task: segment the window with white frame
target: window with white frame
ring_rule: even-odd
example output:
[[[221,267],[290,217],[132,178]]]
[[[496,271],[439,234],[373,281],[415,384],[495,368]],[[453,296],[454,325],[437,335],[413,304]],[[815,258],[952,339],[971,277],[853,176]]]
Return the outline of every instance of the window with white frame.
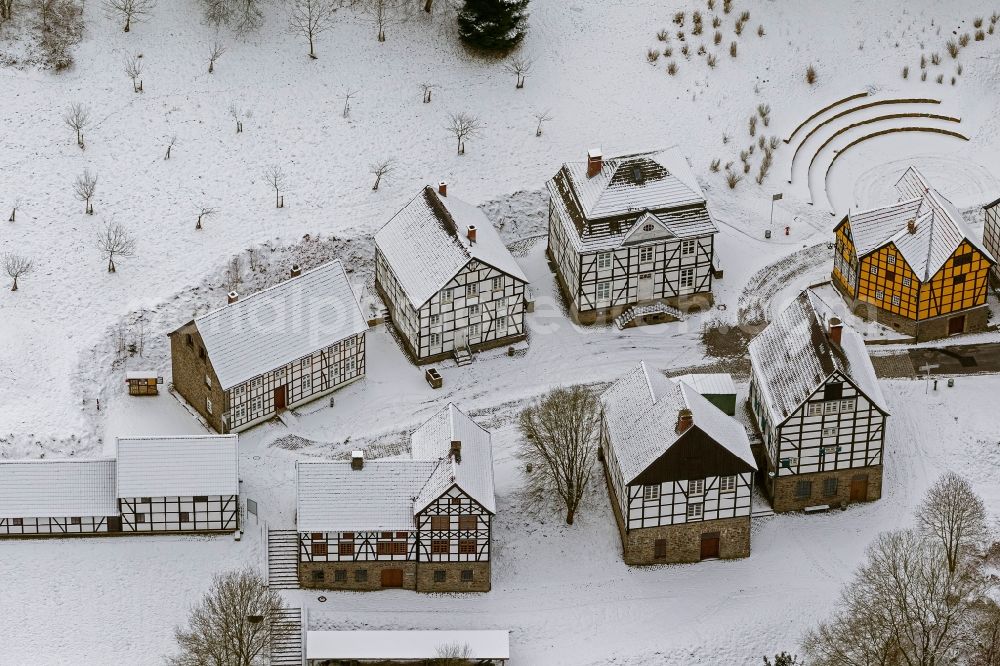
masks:
[[[491,283],[491,289],[494,291],[502,289],[502,277],[493,277]]]
[[[891,298],[891,304],[895,306],[899,306],[901,301],[899,295],[893,295]]]
[[[687,519],[701,519],[703,515],[703,505],[700,501],[696,503],[689,503],[687,506]]]
[[[911,278],[909,277],[903,277],[902,280],[902,286],[907,287],[911,286]]]
[[[694,269],[689,268],[685,269],[682,269],[680,273],[680,279],[679,286],[682,288],[689,288],[693,287],[694,279]]]
[[[839,412],[839,408],[840,404],[839,401],[834,400],[823,403],[823,410],[824,414],[836,414]]]
[[[357,367],[357,361],[356,356],[351,356],[346,359],[346,371],[348,375],[352,375],[356,373]]]
[[[476,297],[479,291],[479,287],[478,282],[471,282],[466,285],[466,297]]]
[[[822,433],[822,437],[836,437],[838,433],[838,429],[835,425],[834,427],[829,427],[823,428]]]
[[[645,232],[652,232],[655,228],[653,223],[647,223],[643,225],[642,230]]]
[[[440,333],[431,333],[429,336],[429,345],[433,347],[441,345],[441,337]]]
[[[888,255],[887,258],[887,263],[890,265],[895,265],[896,263],[896,259],[895,255]]]
[[[644,501],[651,501],[658,500],[660,496],[660,491],[661,489],[659,485],[644,485],[643,490],[643,497]]]
[[[505,335],[507,332],[507,316],[499,316],[496,320],[496,327],[498,334]]]
[[[480,324],[476,323],[477,324],[471,324],[468,328],[468,333],[469,337],[480,337]]]
[[[263,409],[263,396],[258,396],[253,398],[251,404],[251,409],[252,413],[260,413]]]
[[[873,276],[878,274],[878,270],[877,266],[871,264],[870,268],[870,272]]]
[[[681,252],[682,256],[688,256],[696,252],[697,245],[696,240],[691,239],[682,241],[681,246]]]
[[[453,289],[444,289],[441,293],[441,299],[442,303],[453,303]]]
[[[611,267],[612,261],[612,253],[608,252],[603,253],[599,253],[597,257],[597,269],[606,269]]]
[[[356,346],[357,342],[357,338],[353,337],[351,337],[344,340],[344,345],[349,348],[352,347]]]
[[[207,387],[211,388],[212,384],[212,382],[211,378],[207,373],[205,376],[205,383]]]
[[[720,477],[719,484],[720,492],[726,493],[731,492],[735,492],[737,483],[736,482],[737,477],[733,475],[734,476],[726,476]]]
[[[438,314],[431,314],[430,317],[430,322],[429,322],[431,326],[435,326],[440,325],[441,321],[441,316]]]
[[[823,411],[823,403],[816,402],[808,403],[807,412],[808,416],[813,416],[822,415]]]
[[[644,246],[639,248],[639,261],[644,263],[647,262],[652,262],[654,258],[654,248],[651,246]]]
[[[234,420],[239,421],[243,421],[246,417],[246,405],[244,404],[236,406]]]
[[[206,410],[209,415],[213,415],[213,406],[212,402],[210,398],[206,398]]]
[[[875,294],[875,298],[878,300],[883,300],[884,298],[884,291],[882,290],[876,290]]]
[[[839,408],[840,412],[854,412],[856,405],[856,399],[847,399],[841,400]]]
[[[246,391],[246,384],[242,384],[234,387],[234,396],[240,397],[244,395]]]
[[[704,479],[699,479],[695,480],[690,480],[688,484],[688,496],[699,496],[704,494]]]
[[[468,310],[468,314],[471,315],[476,315],[480,314],[480,308],[479,304],[474,304],[469,306]]]
[[[611,284],[610,282],[601,282],[597,284],[597,301],[605,301],[610,300]]]

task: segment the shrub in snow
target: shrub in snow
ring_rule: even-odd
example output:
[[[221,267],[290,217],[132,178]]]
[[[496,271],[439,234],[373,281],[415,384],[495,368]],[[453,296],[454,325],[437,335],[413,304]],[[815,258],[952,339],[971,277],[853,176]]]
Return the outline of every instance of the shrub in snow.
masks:
[[[464,0],[464,7],[459,11],[457,19],[460,38],[469,45],[484,50],[498,51],[509,49],[520,42],[524,37],[528,15],[527,8],[529,0]]]
[[[808,65],[806,72],[806,80],[810,85],[814,84],[817,80],[818,76],[816,69],[813,65]]]

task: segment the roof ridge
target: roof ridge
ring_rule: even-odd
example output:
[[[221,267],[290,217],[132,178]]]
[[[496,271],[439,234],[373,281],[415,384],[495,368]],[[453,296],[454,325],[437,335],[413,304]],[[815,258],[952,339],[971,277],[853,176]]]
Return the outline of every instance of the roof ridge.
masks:
[[[108,456],[103,456],[94,458],[30,458],[8,459],[0,459],[0,465],[7,464],[25,464],[48,463],[82,463],[105,462],[117,462],[117,458]]]
[[[654,406],[657,402],[657,397],[652,386],[652,382],[646,365],[644,360],[640,361],[640,366],[649,392]]]

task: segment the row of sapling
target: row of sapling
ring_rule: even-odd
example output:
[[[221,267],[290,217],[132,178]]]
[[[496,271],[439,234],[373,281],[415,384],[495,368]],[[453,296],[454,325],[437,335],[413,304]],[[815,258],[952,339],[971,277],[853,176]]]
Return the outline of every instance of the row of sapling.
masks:
[[[112,273],[116,272],[115,260],[134,256],[136,244],[136,239],[129,229],[119,222],[113,220],[105,225],[98,235],[96,244],[98,249],[108,260],[107,272]]]
[[[78,145],[81,149],[85,148],[83,137],[83,131],[90,125],[90,115],[89,108],[79,103],[73,103],[65,113],[63,117],[64,122],[75,132]]]
[[[394,161],[390,159],[383,160],[371,163],[369,167],[370,172],[374,175],[375,179],[372,189],[373,191],[377,191],[383,178],[387,177],[394,170]]]
[[[333,0],[293,0],[289,22],[291,30],[307,39],[309,46],[309,57],[314,60],[318,57],[315,52],[315,38],[322,33],[333,27],[336,6]]]
[[[280,192],[285,186],[287,182],[287,178],[282,168],[278,165],[269,165],[264,172],[264,176],[267,183],[275,190],[276,204],[277,208],[284,208],[283,197]]]

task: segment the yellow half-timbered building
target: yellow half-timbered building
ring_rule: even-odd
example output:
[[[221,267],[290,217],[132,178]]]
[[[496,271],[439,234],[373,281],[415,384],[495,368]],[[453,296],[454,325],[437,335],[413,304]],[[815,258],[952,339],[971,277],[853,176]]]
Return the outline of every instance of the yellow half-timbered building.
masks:
[[[996,262],[988,250],[975,240],[956,207],[932,187],[915,168],[910,167],[895,185],[901,197],[897,203],[869,210],[849,213],[835,228],[836,245],[832,276],[834,285],[841,291],[856,315],[888,325],[919,340],[939,338],[986,328],[989,311],[987,303],[989,272]]]

